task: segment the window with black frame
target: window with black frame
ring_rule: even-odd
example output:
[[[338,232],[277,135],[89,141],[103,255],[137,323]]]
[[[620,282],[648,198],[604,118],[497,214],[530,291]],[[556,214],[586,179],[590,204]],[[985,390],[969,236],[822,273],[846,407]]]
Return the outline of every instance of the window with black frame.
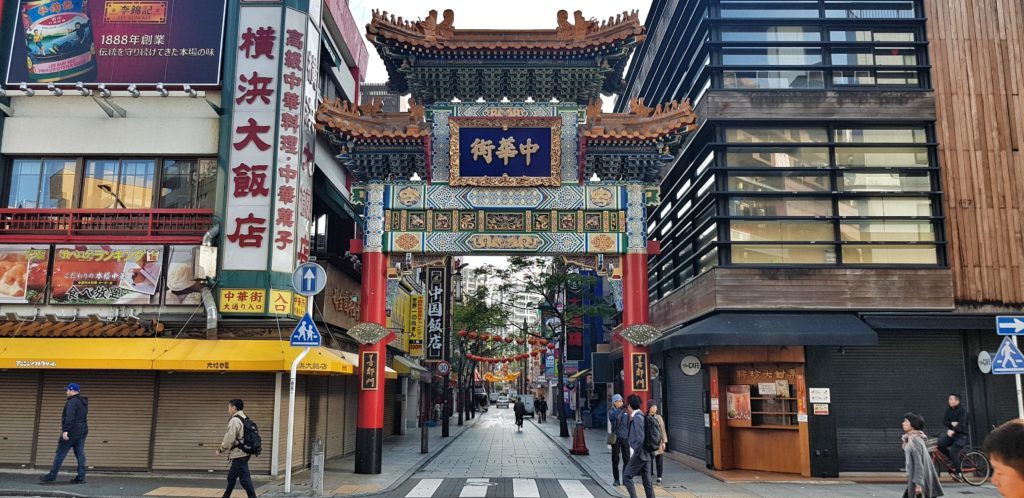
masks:
[[[837,125],[828,127],[728,127],[723,132],[724,170],[726,174],[729,260],[735,265],[933,265],[941,263],[939,192],[934,150],[924,126],[873,128]]]

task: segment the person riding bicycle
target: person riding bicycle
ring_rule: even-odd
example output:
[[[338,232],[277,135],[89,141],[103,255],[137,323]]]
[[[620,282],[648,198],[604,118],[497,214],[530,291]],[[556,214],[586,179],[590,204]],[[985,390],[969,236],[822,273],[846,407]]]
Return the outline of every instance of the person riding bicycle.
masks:
[[[960,455],[964,447],[968,445],[968,410],[961,405],[961,398],[959,394],[951,393],[948,398],[948,407],[944,415],[943,424],[946,429],[944,433],[940,434],[938,441],[938,448],[951,462],[957,473],[955,477],[960,478],[959,472],[960,466]]]
[[[514,412],[515,416],[516,424],[518,428],[517,430],[521,431],[523,425],[523,421],[525,413],[525,406],[523,402],[521,397],[517,397],[514,406]]]

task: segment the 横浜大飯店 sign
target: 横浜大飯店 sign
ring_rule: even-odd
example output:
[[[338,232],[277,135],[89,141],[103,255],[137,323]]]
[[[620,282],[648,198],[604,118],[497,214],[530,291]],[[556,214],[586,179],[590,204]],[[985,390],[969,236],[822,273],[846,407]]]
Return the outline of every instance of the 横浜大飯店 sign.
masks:
[[[559,118],[493,117],[456,117],[449,120],[451,139],[450,144],[451,186],[560,186],[561,122]]]

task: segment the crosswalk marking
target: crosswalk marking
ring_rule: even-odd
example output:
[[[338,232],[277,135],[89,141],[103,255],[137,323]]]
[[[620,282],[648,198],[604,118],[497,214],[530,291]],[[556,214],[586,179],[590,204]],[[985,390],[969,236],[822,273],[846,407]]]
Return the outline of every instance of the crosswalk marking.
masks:
[[[532,479],[521,479],[515,478],[513,482],[514,498],[540,498],[540,493],[536,481]]]
[[[431,498],[442,483],[444,479],[423,479],[405,496],[408,498]]]
[[[583,485],[583,483],[577,480],[559,480],[559,483],[566,494],[568,498],[593,498],[593,494]]]
[[[468,478],[464,487],[460,494],[460,498],[486,498],[489,487],[489,479],[485,478]]]

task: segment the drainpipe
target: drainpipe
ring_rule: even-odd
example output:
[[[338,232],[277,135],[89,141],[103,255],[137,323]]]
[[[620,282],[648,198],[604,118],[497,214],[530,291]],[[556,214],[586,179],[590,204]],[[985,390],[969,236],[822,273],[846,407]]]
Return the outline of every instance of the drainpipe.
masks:
[[[206,311],[206,317],[207,339],[217,339],[218,310],[210,287],[204,285],[201,290],[202,302]],[[213,247],[216,239],[220,231],[220,224],[214,223],[209,230],[204,233],[202,240],[202,245],[206,247]]]

